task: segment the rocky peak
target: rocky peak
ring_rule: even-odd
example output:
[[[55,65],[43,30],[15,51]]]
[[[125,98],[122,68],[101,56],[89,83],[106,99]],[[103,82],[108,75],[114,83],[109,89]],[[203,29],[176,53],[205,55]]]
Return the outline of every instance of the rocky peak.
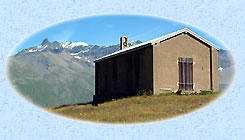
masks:
[[[45,38],[41,44],[41,45],[45,46],[43,45],[47,45],[51,43],[49,41],[48,38]]]

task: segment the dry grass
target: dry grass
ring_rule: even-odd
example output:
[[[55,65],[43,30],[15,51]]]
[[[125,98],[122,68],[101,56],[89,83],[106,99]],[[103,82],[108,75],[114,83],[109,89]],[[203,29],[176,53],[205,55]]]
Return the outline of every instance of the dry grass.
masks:
[[[143,96],[137,96],[131,97],[115,100],[101,104],[97,106],[92,106],[91,104],[85,105],[73,105],[56,108],[48,108],[47,110],[70,118],[88,121],[110,123],[132,123],[147,122],[167,119],[191,112],[202,107],[206,105],[219,96],[220,96],[220,93],[214,93],[216,94],[200,95],[181,95],[171,94],[165,95]]]

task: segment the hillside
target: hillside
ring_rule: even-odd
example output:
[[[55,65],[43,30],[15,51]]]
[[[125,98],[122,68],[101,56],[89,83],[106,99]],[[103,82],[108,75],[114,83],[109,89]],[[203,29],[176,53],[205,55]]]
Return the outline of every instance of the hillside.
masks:
[[[197,94],[199,95],[183,95],[171,94],[163,95],[141,96],[137,96],[125,98],[103,103],[98,106],[93,106],[90,104],[85,105],[77,104],[65,106],[61,106],[46,108],[47,111],[60,115],[73,119],[85,121],[99,122],[104,123],[138,123],[169,119],[181,115],[194,111],[201,108],[205,106],[219,97],[222,93],[212,93],[214,94],[203,95]]]
[[[23,57],[9,58],[8,72],[10,81],[13,86],[25,97],[30,101],[37,105],[45,107],[45,106],[66,104],[92,101],[91,96],[94,92],[94,73],[93,68],[84,66],[80,64],[69,55],[65,52],[58,54],[54,54],[50,52],[35,54],[35,57],[31,54],[27,56]]]

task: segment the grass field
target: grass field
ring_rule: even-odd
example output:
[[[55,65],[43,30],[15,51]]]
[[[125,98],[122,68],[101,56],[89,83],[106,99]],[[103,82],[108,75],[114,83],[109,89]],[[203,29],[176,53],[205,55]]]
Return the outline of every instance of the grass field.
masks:
[[[169,94],[165,95],[139,96],[130,97],[106,102],[97,106],[92,106],[91,104],[83,105],[72,105],[56,107],[47,108],[48,111],[53,112],[57,114],[75,119],[86,121],[98,122],[107,123],[138,123],[154,121],[168,119],[181,115],[191,112],[205,106],[206,105],[221,95],[221,93],[212,93],[214,94],[200,95],[185,95]]]

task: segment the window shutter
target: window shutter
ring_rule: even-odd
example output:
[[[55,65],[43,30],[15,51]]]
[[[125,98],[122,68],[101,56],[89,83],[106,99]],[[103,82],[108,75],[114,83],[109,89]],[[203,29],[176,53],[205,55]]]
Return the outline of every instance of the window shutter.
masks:
[[[180,57],[178,58],[179,72],[179,90],[185,90],[189,91],[193,90],[193,58],[186,58]]]

